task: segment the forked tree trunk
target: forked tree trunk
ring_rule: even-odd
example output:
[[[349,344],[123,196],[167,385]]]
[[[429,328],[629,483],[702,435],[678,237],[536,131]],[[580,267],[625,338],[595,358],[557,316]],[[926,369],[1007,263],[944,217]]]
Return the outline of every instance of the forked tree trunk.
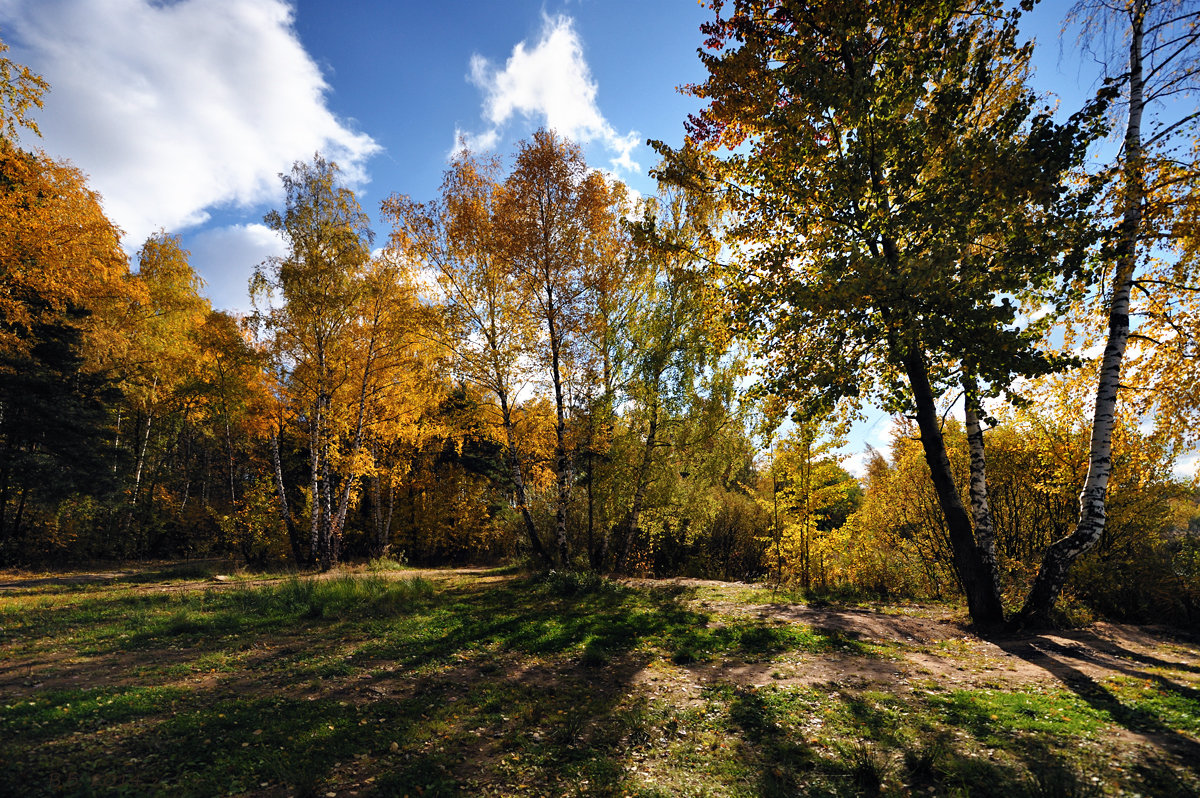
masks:
[[[923,353],[911,342],[901,353],[901,361],[910,382],[916,407],[916,418],[926,459],[939,503],[945,517],[953,552],[955,569],[966,598],[972,622],[982,626],[994,626],[1003,623],[1003,608],[995,582],[989,575],[975,541],[969,516],[961,501],[953,478],[937,411],[936,402]]]
[[[1104,531],[1106,518],[1106,494],[1111,472],[1112,431],[1115,423],[1121,366],[1129,336],[1130,297],[1141,230],[1145,195],[1141,127],[1144,105],[1143,60],[1142,47],[1147,0],[1134,0],[1131,12],[1129,114],[1124,146],[1124,208],[1115,255],[1115,264],[1106,347],[1102,359],[1093,420],[1087,476],[1080,497],[1080,510],[1077,524],[1072,534],[1051,544],[1047,549],[1037,576],[1015,623],[1020,626],[1048,625],[1053,607],[1065,583],[1071,566],[1078,557],[1095,546]]]

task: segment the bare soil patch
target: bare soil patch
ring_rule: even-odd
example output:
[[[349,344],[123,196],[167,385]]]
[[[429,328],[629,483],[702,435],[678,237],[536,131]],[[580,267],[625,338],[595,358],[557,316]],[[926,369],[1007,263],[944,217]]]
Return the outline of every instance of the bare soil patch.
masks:
[[[418,625],[381,650],[374,639],[408,623],[405,613],[379,618],[297,616],[281,626],[212,626],[213,632],[152,635],[128,649],[117,637],[87,638],[89,620],[64,628],[56,614],[114,599],[113,607],[141,606],[161,630],[178,612],[180,625],[203,624],[210,603],[242,606],[227,590],[280,584],[288,576],[170,578],[170,569],[159,566],[51,574],[0,573],[0,607],[30,607],[44,625],[23,627],[18,609],[14,626],[0,632],[0,691],[14,713],[18,702],[62,701],[53,722],[76,711],[57,693],[114,701],[143,689],[162,690],[168,706],[47,739],[46,761],[77,746],[123,747],[130,757],[160,751],[154,723],[175,724],[239,762],[270,736],[272,769],[247,781],[244,794],[289,795],[312,779],[322,791],[387,794],[396,784],[457,784],[458,795],[528,784],[527,795],[561,794],[575,777],[633,790],[637,784],[687,791],[696,763],[718,756],[732,772],[785,779],[800,749],[817,775],[839,785],[858,751],[874,745],[892,777],[908,780],[886,723],[856,744],[847,736],[866,726],[838,726],[840,714],[895,702],[944,724],[957,694],[1044,692],[1114,721],[1102,738],[1080,737],[1091,761],[1167,762],[1184,780],[1181,795],[1200,781],[1200,726],[1147,711],[1120,692],[1129,683],[1190,707],[1200,706],[1200,644],[1174,630],[1103,623],[1083,628],[987,639],[973,633],[960,611],[938,605],[818,606],[763,601],[761,587],[702,580],[625,580],[641,598],[621,591],[564,599],[516,576],[474,567],[301,575],[321,579],[352,575],[440,584],[419,611],[420,623],[446,629],[444,638]],[[680,617],[698,631],[694,657],[681,657],[645,627],[630,626],[629,641],[594,621],[612,606],[617,630],[625,612],[664,625],[678,640]],[[957,769],[996,747],[985,711],[945,754]],[[820,703],[804,713],[770,714],[796,694]],[[711,775],[712,795],[742,795]],[[292,755],[291,744],[302,738],[318,754]],[[1006,756],[1026,755],[1019,734]],[[268,717],[238,714],[249,701]],[[1017,757],[1000,774],[1025,772]],[[1057,748],[1037,754],[1069,762]],[[191,756],[185,745],[162,757]],[[571,623],[590,630],[570,638]]]

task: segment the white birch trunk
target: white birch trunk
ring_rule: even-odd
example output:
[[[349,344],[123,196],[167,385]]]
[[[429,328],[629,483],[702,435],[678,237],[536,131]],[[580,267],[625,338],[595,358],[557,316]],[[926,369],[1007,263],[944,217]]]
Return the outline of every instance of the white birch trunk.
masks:
[[[1142,42],[1147,0],[1134,0],[1130,8],[1131,22],[1129,73],[1129,114],[1125,138],[1125,161],[1123,166],[1124,208],[1116,249],[1107,341],[1101,364],[1092,430],[1087,477],[1080,498],[1080,513],[1074,533],[1048,546],[1038,574],[1017,620],[1018,624],[1045,623],[1065,583],[1070,566],[1081,555],[1095,546],[1104,531],[1106,518],[1106,493],[1111,472],[1112,432],[1115,422],[1121,367],[1129,336],[1130,295],[1137,259],[1145,195],[1141,133],[1144,98]]]
[[[993,582],[997,594],[1001,593],[998,558],[995,541],[995,534],[989,505],[986,478],[986,456],[977,395],[972,381],[968,380],[965,402],[965,424],[970,460],[969,500],[976,542],[984,567]]]

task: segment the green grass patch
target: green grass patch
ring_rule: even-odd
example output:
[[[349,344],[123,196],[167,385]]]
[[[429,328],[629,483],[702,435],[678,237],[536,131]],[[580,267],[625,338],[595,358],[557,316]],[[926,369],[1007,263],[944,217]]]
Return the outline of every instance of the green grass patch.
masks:
[[[999,745],[1021,732],[1062,737],[1088,738],[1101,730],[1112,720],[1107,713],[1096,709],[1083,699],[1065,689],[1049,687],[1032,687],[1024,690],[960,690],[930,696],[929,704],[939,711],[947,724],[966,731],[985,743]]]
[[[723,674],[787,673],[825,657],[849,677],[905,650],[899,641],[865,641],[849,634],[704,606],[705,587],[632,587],[584,574],[517,575],[500,582],[405,579],[380,569],[322,579],[290,577],[263,584],[221,584],[167,590],[110,584],[35,596],[0,595],[0,666],[7,675],[0,708],[0,794],[51,795],[397,795],[879,796],[938,795],[996,796],[1189,795],[1197,792],[1198,768],[1131,746],[1114,755],[1115,732],[1125,727],[1188,740],[1196,734],[1196,693],[1172,676],[1010,689],[949,689],[933,678],[872,690],[849,690],[852,677],[801,685],[784,678],[761,685],[720,681]],[[927,649],[971,671],[980,647],[959,641]]]
[[[1200,690],[1159,677],[1139,678],[1128,676],[1118,676],[1105,680],[1102,684],[1122,705],[1142,715],[1144,720],[1151,725],[1160,725],[1174,731],[1188,733],[1200,738]]]
[[[365,568],[370,572],[383,573],[395,572],[409,570],[409,567],[403,554],[374,558],[368,561]]]

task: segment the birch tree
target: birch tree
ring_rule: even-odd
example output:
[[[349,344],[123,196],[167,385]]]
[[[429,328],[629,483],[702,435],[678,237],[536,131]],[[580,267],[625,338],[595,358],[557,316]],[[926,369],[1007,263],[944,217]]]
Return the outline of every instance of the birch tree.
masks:
[[[714,309],[721,304],[703,278],[707,272],[706,247],[713,242],[703,233],[716,211],[686,192],[665,185],[662,196],[644,203],[636,233],[639,278],[624,303],[637,310],[627,323],[624,380],[624,395],[629,405],[625,418],[636,441],[627,456],[625,493],[611,534],[617,571],[625,570],[639,535],[650,488],[677,436],[667,431],[681,415],[688,414],[699,405],[697,383],[703,371],[715,368],[727,342],[721,314]]]
[[[524,361],[532,349],[535,329],[530,307],[531,295],[503,254],[499,226],[500,164],[494,159],[485,159],[462,149],[456,153],[444,175],[439,199],[422,204],[396,194],[384,201],[382,210],[394,226],[388,245],[397,258],[406,259],[433,279],[434,300],[442,312],[442,323],[437,329],[438,338],[452,355],[452,370],[461,378],[479,386],[495,398],[505,442],[505,452],[514,498],[530,549],[546,564],[552,563],[552,554],[540,535],[531,510],[518,422],[517,403],[526,383]]]
[[[1155,235],[1155,217],[1169,217],[1168,207],[1181,190],[1194,196],[1198,175],[1193,141],[1187,141],[1187,135],[1195,132],[1200,114],[1185,98],[1195,98],[1200,79],[1200,4],[1186,0],[1126,0],[1117,3],[1083,2],[1074,10],[1099,37],[1115,32],[1123,39],[1125,51],[1107,64],[1120,90],[1125,123],[1121,152],[1111,171],[1114,182],[1111,206],[1113,217],[1105,253],[1109,281],[1106,287],[1107,332],[1095,398],[1087,476],[1079,500],[1080,516],[1073,532],[1048,547],[1038,573],[1016,621],[1023,624],[1045,624],[1075,559],[1095,546],[1105,529],[1107,490],[1112,471],[1112,436],[1117,417],[1123,363],[1131,336],[1131,297],[1139,281],[1139,267],[1163,239]],[[1144,274],[1141,289],[1152,296],[1181,283]],[[1173,150],[1183,141],[1185,152]]]
[[[260,328],[269,335],[284,400],[304,432],[308,461],[308,550],[323,570],[331,568],[338,562],[352,467],[361,447],[361,389],[368,365],[353,362],[354,327],[359,306],[365,295],[372,234],[354,193],[340,183],[338,167],[318,155],[311,163],[296,163],[290,174],[281,176],[286,196],[284,211],[270,211],[264,221],[285,239],[289,254],[267,261],[256,270],[252,285]],[[282,508],[290,506],[278,464],[276,489]]]
[[[567,427],[574,371],[580,367],[583,356],[589,261],[604,249],[595,245],[610,233],[606,228],[620,221],[602,210],[611,206],[612,189],[604,175],[588,169],[580,147],[550,130],[537,130],[530,140],[519,143],[514,168],[506,180],[498,209],[501,222],[503,254],[530,296],[532,308],[540,326],[539,343],[535,353],[549,381],[555,408],[555,436],[554,469],[556,480],[554,545],[557,562],[564,567],[571,567],[568,513],[574,466]]]

